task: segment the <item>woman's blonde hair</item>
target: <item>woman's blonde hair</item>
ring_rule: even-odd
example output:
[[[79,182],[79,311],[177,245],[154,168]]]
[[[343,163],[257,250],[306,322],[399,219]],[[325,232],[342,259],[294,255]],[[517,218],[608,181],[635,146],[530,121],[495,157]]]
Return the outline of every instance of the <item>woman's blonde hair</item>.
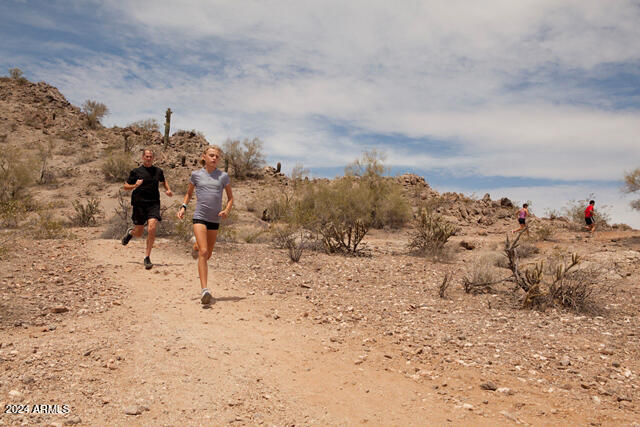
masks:
[[[212,149],[216,150],[218,153],[220,158],[224,157],[224,153],[220,147],[216,145],[210,145],[206,147],[202,153],[200,161],[200,163],[203,167],[205,164],[205,162],[202,156],[206,155],[207,152]]]

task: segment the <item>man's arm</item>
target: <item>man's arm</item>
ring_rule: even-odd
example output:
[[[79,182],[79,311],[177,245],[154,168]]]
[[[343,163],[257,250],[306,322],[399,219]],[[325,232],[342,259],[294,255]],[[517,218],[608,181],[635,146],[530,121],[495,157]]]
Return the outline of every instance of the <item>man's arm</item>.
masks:
[[[124,183],[124,190],[129,191],[133,190],[138,187],[143,183],[143,181],[142,179],[138,179],[135,183],[136,184],[130,184],[127,182]]]
[[[173,195],[173,194],[167,181],[166,180],[162,182],[162,183],[165,189],[165,194],[166,192],[167,196],[172,197]]]

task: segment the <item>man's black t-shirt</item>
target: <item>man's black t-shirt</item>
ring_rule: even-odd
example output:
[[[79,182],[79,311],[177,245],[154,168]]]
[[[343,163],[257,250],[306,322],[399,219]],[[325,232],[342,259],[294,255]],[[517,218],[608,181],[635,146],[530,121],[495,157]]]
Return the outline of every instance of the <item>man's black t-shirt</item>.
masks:
[[[146,205],[160,203],[160,196],[158,188],[159,183],[165,181],[163,170],[155,166],[147,167],[141,166],[132,170],[127,181],[128,184],[135,184],[138,179],[142,179],[143,183],[137,188],[133,190],[131,198],[131,205],[136,206]]]

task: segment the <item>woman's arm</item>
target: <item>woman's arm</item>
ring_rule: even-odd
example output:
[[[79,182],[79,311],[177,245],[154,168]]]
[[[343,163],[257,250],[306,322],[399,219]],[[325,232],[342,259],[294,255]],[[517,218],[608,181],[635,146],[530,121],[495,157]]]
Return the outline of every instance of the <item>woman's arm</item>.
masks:
[[[189,182],[188,188],[186,193],[184,197],[182,206],[178,209],[177,215],[179,219],[183,219],[186,208],[193,194],[195,187],[193,183]]]
[[[220,212],[219,215],[221,218],[225,218],[228,216],[234,201],[231,185],[227,184],[225,187],[225,191],[227,196],[227,203],[225,209]]]

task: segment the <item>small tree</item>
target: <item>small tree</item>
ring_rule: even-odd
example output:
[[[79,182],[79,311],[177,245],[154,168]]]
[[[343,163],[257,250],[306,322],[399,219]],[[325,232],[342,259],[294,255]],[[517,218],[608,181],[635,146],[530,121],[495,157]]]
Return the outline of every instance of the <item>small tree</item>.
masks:
[[[18,80],[22,78],[23,78],[23,72],[21,69],[17,68],[13,68],[9,69],[9,74],[12,79]]]
[[[245,139],[244,141],[234,140],[226,140],[223,145],[223,150],[225,154],[225,159],[231,167],[233,177],[240,179],[246,178],[257,172],[265,163],[265,157],[263,151],[263,143],[258,137],[251,140]]]
[[[109,114],[109,110],[105,104],[96,101],[90,100],[86,100],[82,106],[82,110],[87,116],[87,123],[90,128],[96,128],[100,121],[103,117]]]
[[[640,189],[640,168],[638,168],[624,175],[624,182],[623,191],[627,193],[637,193]],[[640,198],[631,202],[630,204],[633,209],[640,210]]]

